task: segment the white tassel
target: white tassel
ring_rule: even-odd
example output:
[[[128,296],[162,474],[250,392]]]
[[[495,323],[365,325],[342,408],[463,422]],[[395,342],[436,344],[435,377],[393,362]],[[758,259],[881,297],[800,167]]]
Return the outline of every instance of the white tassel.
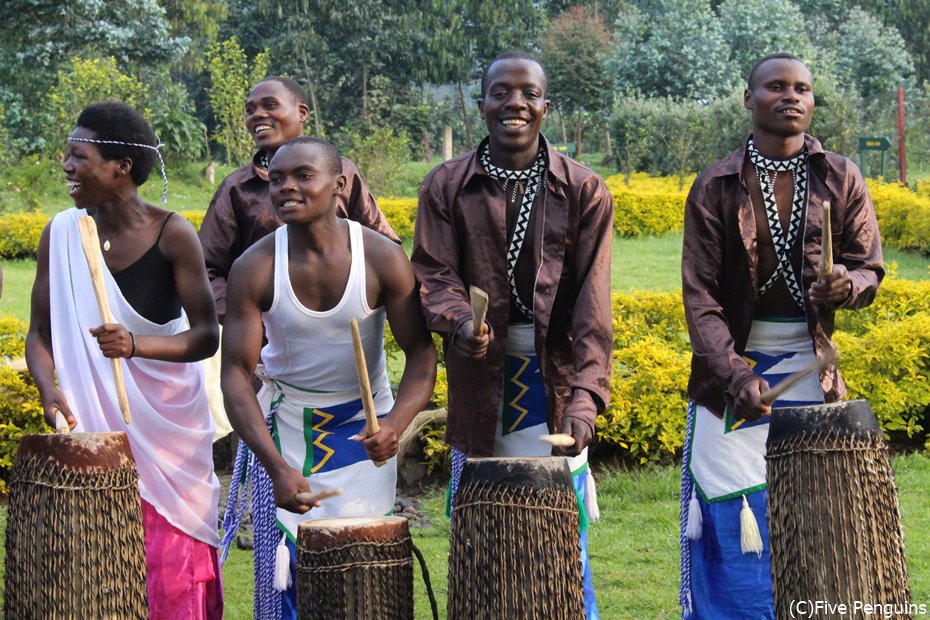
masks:
[[[286,543],[286,535],[282,535],[281,540],[276,548],[275,557],[275,565],[273,581],[275,590],[279,592],[283,592],[289,588],[292,582],[290,571],[290,553]]]
[[[595,481],[589,465],[587,469],[587,474],[585,484],[585,497],[584,501],[585,507],[590,524],[599,520],[600,516],[597,498]]]
[[[688,515],[685,533],[689,540],[699,540],[702,535],[702,528],[703,522],[701,508],[694,488],[692,488],[691,496],[688,508]]]
[[[756,519],[744,495],[743,498],[743,503],[740,515],[741,539],[741,549],[743,553],[756,553],[760,558],[763,551],[763,543]]]

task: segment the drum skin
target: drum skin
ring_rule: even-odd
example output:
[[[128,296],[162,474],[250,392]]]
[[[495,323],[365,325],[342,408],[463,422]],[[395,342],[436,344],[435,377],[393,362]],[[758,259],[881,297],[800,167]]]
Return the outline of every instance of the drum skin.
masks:
[[[22,438],[11,474],[7,533],[4,609],[6,618],[147,618],[145,549],[137,474],[127,435],[121,433],[77,433],[54,435],[27,435]]]
[[[767,447],[768,519],[776,618],[791,618],[793,601],[822,601],[832,605],[846,604],[849,612],[844,618],[892,617],[868,612],[866,605],[880,605],[882,610],[893,610],[894,618],[910,618],[910,592],[897,493],[887,448],[877,421],[866,400],[856,400],[829,404],[773,409]]]

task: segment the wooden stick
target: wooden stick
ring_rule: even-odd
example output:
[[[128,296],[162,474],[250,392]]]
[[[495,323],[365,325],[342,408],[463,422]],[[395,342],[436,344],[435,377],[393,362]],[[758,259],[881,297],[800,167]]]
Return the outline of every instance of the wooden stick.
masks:
[[[341,488],[334,488],[322,489],[314,493],[302,492],[295,493],[295,499],[298,503],[306,505],[312,505],[319,501],[342,495],[345,489]]]
[[[363,406],[365,412],[369,436],[376,434],[380,430],[374,405],[365,356],[362,344],[357,320],[353,318],[350,322],[358,379],[360,387]],[[379,467],[385,465],[387,461],[374,462]]]
[[[56,410],[55,421],[55,427],[56,433],[61,434],[65,434],[70,433],[70,426],[67,421],[67,420],[63,414],[60,410]]]
[[[102,323],[113,323],[112,317],[105,288],[99,242],[96,225],[92,217],[84,215],[79,218],[78,225],[82,246],[90,273]],[[131,423],[131,418],[121,362],[119,358],[110,358],[117,392],[118,403],[124,419],[127,425]]]
[[[824,201],[822,205],[822,253],[820,271],[820,278],[831,275],[833,268],[832,245],[831,222],[830,217],[831,209],[831,205],[830,201]]]
[[[563,433],[558,433],[556,434],[548,434],[540,435],[539,439],[544,442],[548,443],[553,446],[562,447],[574,446],[575,442],[574,438],[570,435]]]
[[[480,336],[483,330],[487,312],[489,300],[487,293],[481,289],[475,286],[470,286],[469,290],[473,319],[474,332],[475,336]]]
[[[822,370],[836,359],[836,353],[830,350],[822,359],[813,361],[808,365],[800,370],[788,376],[774,387],[764,392],[761,397],[763,402],[767,405],[771,405],[783,394],[790,388],[802,379],[814,372]]]

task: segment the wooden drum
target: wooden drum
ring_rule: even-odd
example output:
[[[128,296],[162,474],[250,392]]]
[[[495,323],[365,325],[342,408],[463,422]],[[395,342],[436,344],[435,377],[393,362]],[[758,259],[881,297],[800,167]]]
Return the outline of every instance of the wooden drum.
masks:
[[[413,618],[413,547],[407,520],[401,517],[373,517],[369,518],[334,518],[303,521],[299,526],[297,541],[297,594],[298,616],[301,620],[409,620]]]
[[[145,549],[137,474],[127,435],[121,432],[109,433],[79,433],[56,435],[27,435],[22,438],[11,474],[8,525],[6,533],[6,562],[4,609],[6,618],[147,618]]]
[[[909,618],[910,591],[898,501],[888,452],[879,425],[868,403],[862,399],[831,404],[775,409],[772,413],[767,449],[768,518],[776,617],[789,619],[792,600],[821,601],[851,607],[858,602],[895,610],[895,618]],[[873,618],[861,611],[848,617]]]
[[[584,610],[579,535],[579,509],[566,458],[544,457],[540,458],[491,458],[469,459],[465,464],[452,510],[449,576],[448,616],[449,620],[471,620],[475,618],[510,620],[518,618],[555,620],[584,618]]]

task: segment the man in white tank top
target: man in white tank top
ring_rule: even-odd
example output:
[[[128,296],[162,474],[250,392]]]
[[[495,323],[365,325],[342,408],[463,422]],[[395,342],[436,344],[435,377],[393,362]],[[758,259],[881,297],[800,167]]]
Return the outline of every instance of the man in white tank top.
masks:
[[[397,440],[413,418],[427,403],[434,387],[437,356],[421,313],[414,275],[402,247],[383,236],[336,216],[337,197],[346,183],[337,149],[324,140],[305,137],[290,141],[279,149],[269,164],[270,198],[284,226],[259,241],[236,261],[230,273],[222,361],[222,387],[229,418],[236,431],[258,460],[251,468],[256,583],[255,606],[256,618],[296,617],[294,577],[294,543],[298,522],[305,518],[379,516],[391,512],[395,500]],[[367,436],[350,332],[351,319],[359,322],[377,414],[382,417],[379,433]],[[395,401],[386,374],[383,340],[385,317],[391,322],[392,332],[407,358]],[[290,549],[291,585],[281,593],[271,586],[276,546]],[[312,506],[298,502],[295,495],[312,489],[344,487],[344,495]],[[256,397],[250,383],[260,356],[265,365],[265,389]],[[233,520],[236,489],[227,510],[226,537],[236,535]],[[386,466],[376,467],[373,462],[389,461]],[[269,342],[262,348],[263,332]]]

